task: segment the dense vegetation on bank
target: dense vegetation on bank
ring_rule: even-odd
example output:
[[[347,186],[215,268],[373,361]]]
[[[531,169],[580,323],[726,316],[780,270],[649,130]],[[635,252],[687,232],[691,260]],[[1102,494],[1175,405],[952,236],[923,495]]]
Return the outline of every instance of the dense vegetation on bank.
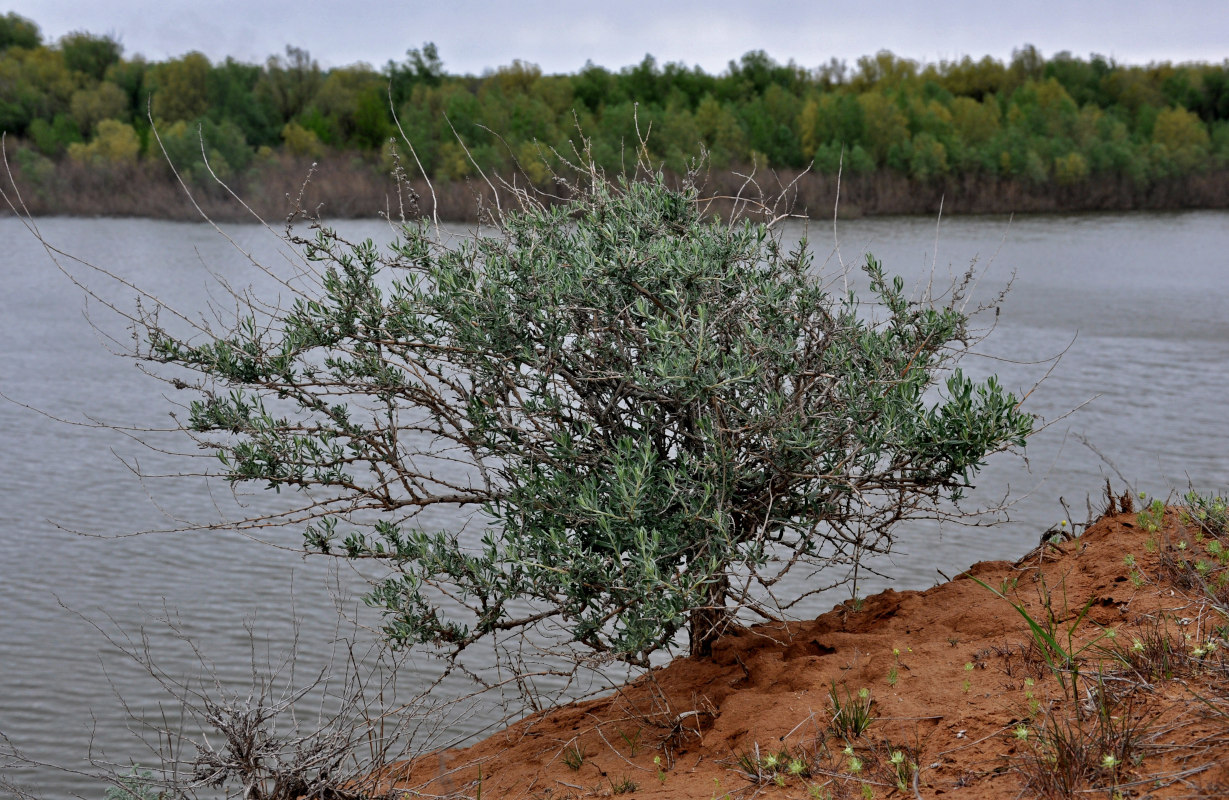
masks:
[[[158,63],[125,55],[115,38],[80,32],[46,43],[35,23],[11,13],[0,17],[0,129],[35,212],[165,214],[172,205],[157,189],[172,179],[150,124],[151,115],[168,156],[194,185],[210,184],[198,132],[215,173],[243,188],[268,187],[271,204],[300,182],[307,164],[318,160],[330,171],[332,213],[367,213],[384,207],[385,177],[398,156],[413,165],[396,128],[398,119],[426,172],[441,188],[441,211],[452,201],[458,214],[473,203],[471,191],[449,190],[482,170],[547,185],[558,153],[569,154],[580,130],[592,143],[595,162],[614,171],[626,162],[640,126],[652,155],[676,172],[703,146],[719,185],[734,171],[771,168],[788,180],[811,166],[799,200],[831,208],[834,175],[843,163],[845,200],[870,213],[929,210],[944,195],[949,209],[975,211],[1204,206],[1229,206],[1229,63],[1131,66],[1096,55],[1086,59],[1062,52],[1046,58],[1031,46],[1021,47],[1007,64],[988,57],[924,65],[883,51],[852,66],[834,60],[818,67],[776,63],[763,52],[748,52],[717,76],[677,63],[660,65],[651,57],[617,71],[590,64],[574,75],[544,75],[536,66],[518,61],[479,76],[449,74],[430,43],[378,68],[363,64],[322,70],[306,51],[293,47],[261,64],[211,61],[199,52]]]

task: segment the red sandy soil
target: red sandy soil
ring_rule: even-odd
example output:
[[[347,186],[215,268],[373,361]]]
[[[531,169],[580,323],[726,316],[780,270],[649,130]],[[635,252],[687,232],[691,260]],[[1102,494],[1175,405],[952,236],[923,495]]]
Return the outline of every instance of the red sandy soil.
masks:
[[[952,581],[924,591],[887,591],[858,603],[847,602],[812,621],[739,630],[719,641],[711,660],[679,659],[608,696],[533,715],[476,745],[395,765],[381,776],[396,797],[539,798],[817,798],[1229,797],[1229,644],[1222,641],[1226,590],[1212,590],[1192,567],[1211,541],[1175,509],[1167,510],[1159,530],[1148,530],[1148,517],[1110,511],[1077,538],[1039,548],[1016,563],[983,561]],[[970,577],[1000,588],[1042,625],[1053,619],[1063,649],[1078,653],[1079,677],[1060,672],[1076,693],[1064,690],[1021,614]],[[833,684],[843,705],[869,689],[873,720],[861,737],[837,731],[831,694]],[[1210,562],[1212,580],[1225,568]]]

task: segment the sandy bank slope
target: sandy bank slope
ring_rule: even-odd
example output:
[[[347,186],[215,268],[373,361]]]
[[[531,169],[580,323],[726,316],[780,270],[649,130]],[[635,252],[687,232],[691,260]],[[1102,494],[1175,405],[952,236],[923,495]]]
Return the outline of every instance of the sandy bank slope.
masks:
[[[1157,527],[1133,513],[1107,514],[1078,539],[1035,551],[1016,563],[984,561],[967,574],[1006,592],[1045,628],[1052,623],[1062,650],[1078,654],[1077,669],[1051,670],[1046,657],[1062,667],[1062,655],[1038,646],[1021,614],[966,575],[923,592],[886,591],[857,605],[847,602],[811,622],[738,631],[719,642],[712,662],[681,659],[613,695],[533,716],[476,745],[395,767],[396,786],[428,796],[503,798],[625,797],[629,798],[818,797],[878,798],[1156,797],[1229,797],[1229,659],[1222,638],[1226,621],[1214,608],[1220,572],[1217,540],[1171,509]],[[833,717],[832,684],[842,706],[859,705],[860,689],[868,690],[873,720],[859,737]]]

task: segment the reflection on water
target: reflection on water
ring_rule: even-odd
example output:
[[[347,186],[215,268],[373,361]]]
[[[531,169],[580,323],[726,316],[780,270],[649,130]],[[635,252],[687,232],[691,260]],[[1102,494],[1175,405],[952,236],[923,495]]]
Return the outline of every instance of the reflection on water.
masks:
[[[174,609],[225,680],[244,681],[252,653],[242,622],[247,617],[273,653],[288,646],[294,620],[299,620],[305,670],[324,663],[336,630],[336,591],[356,614],[361,582],[345,571],[330,580],[326,565],[231,534],[110,537],[136,530],[179,527],[178,520],[208,520],[233,503],[225,486],[206,489],[193,478],[141,484],[120,460],[139,461],[147,471],[190,472],[194,465],[164,458],[116,433],[67,424],[14,404],[23,402],[59,419],[158,426],[179,399],[107,349],[122,347],[126,329],[96,301],[86,302],[14,219],[2,219],[0,389],[16,403],[0,402],[0,605],[0,729],[37,759],[81,768],[92,738],[95,756],[123,763],[152,757],[132,739],[113,691],[144,710],[161,700],[151,682],[121,664],[102,637],[72,611],[129,633],[148,623],[155,645],[172,642],[149,617]],[[976,263],[981,272],[976,297],[989,302],[1011,280],[1001,312],[982,315],[996,329],[965,363],[967,372],[998,375],[1008,387],[1025,393],[1052,369],[1026,402],[1048,425],[1029,445],[1027,461],[1000,456],[984,472],[972,501],[989,503],[1011,491],[1010,522],[994,528],[915,525],[903,530],[896,554],[882,566],[898,588],[922,588],[978,560],[1016,557],[1036,544],[1041,532],[1065,516],[1060,496],[1082,522],[1087,494],[1098,496],[1106,476],[1158,495],[1188,487],[1223,491],[1229,484],[1229,448],[1225,447],[1224,397],[1229,396],[1229,213],[1202,213],[944,220],[937,238],[934,219],[875,219],[842,224],[838,255],[828,226],[809,231],[820,264],[854,263],[867,251],[919,286],[933,274],[939,286]],[[47,239],[151,290],[187,313],[198,314],[224,299],[213,274],[242,285],[253,280],[241,255],[205,225],[141,221],[40,220]],[[19,776],[53,796],[98,796],[102,790],[84,779],[35,770]],[[263,230],[240,226],[227,229],[241,247],[273,263],[282,257]],[[390,239],[388,226],[376,222],[346,224],[351,235]],[[168,647],[168,668],[193,673],[191,656]],[[842,598],[829,595],[811,599],[799,614],[817,614]],[[456,723],[458,734],[481,729],[489,722],[478,716]],[[296,531],[273,531],[268,538],[293,548]],[[120,289],[108,296],[127,308],[134,293]],[[888,583],[878,577],[861,588],[872,593]]]

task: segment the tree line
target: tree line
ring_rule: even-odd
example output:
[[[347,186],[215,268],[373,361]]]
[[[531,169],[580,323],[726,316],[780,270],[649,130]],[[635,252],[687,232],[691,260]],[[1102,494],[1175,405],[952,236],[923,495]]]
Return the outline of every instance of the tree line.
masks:
[[[762,51],[749,52],[718,74],[650,57],[615,71],[590,63],[575,74],[548,74],[520,60],[477,76],[449,74],[436,47],[428,43],[379,68],[362,64],[323,70],[307,51],[293,46],[257,65],[229,58],[216,64],[198,51],[159,63],[126,56],[115,37],[76,32],[46,43],[35,23],[11,13],[0,17],[0,127],[8,136],[11,159],[27,183],[50,190],[66,170],[80,180],[135,169],[148,176],[169,176],[168,158],[193,185],[206,186],[216,176],[238,182],[312,160],[340,163],[353,172],[387,173],[398,161],[446,186],[485,171],[547,186],[561,157],[570,156],[582,136],[590,141],[594,162],[611,171],[638,157],[641,137],[647,137],[647,155],[674,172],[684,172],[701,148],[717,173],[771,169],[790,176],[808,168],[817,177],[843,175],[867,192],[941,190],[959,196],[1009,184],[1022,193],[1071,199],[1067,205],[1097,207],[1089,198],[1126,193],[1128,207],[1183,180],[1200,178],[1201,192],[1187,193],[1187,203],[1219,205],[1229,201],[1229,63],[1124,65],[1096,54],[1084,59],[1063,51],[1048,57],[1024,45],[1006,62],[987,57],[924,64],[883,51],[850,64],[834,59],[818,67],[778,63]]]

